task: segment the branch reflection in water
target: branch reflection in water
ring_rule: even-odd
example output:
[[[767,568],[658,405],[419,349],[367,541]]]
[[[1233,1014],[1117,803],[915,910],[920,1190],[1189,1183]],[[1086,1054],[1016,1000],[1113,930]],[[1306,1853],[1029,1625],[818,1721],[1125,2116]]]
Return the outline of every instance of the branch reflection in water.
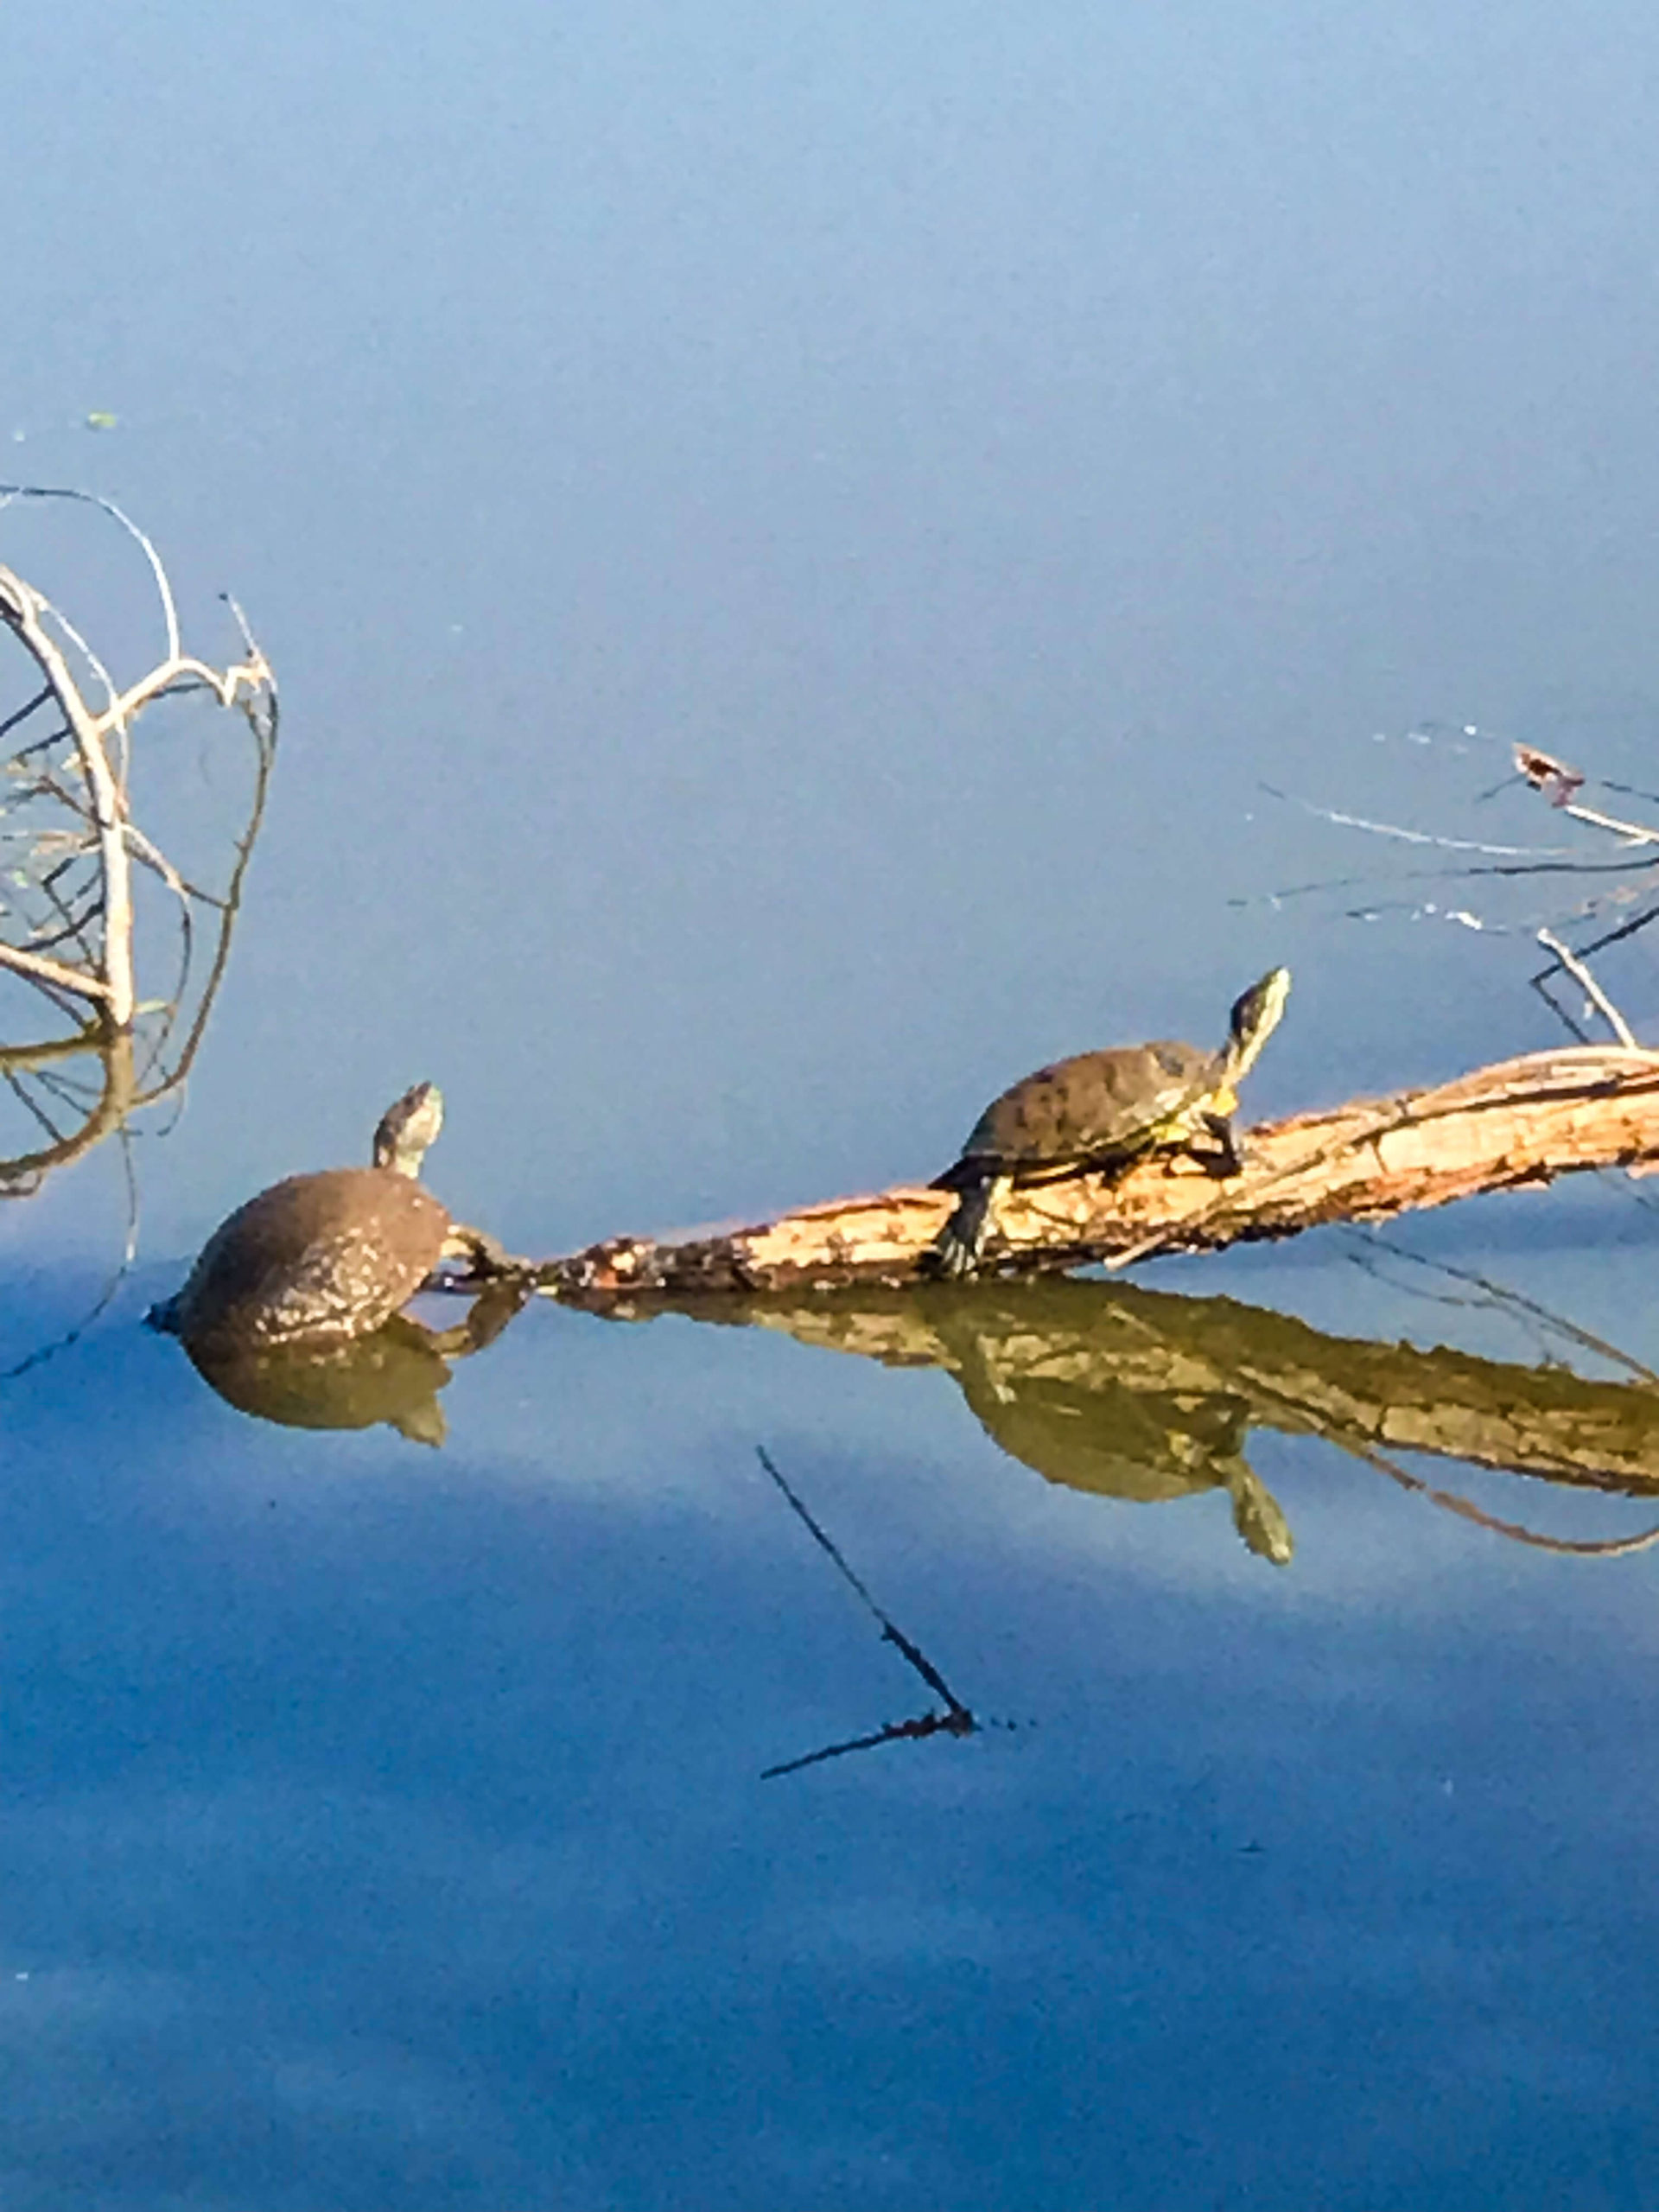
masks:
[[[915,1673],[945,1704],[942,1713],[931,1710],[912,1719],[886,1725],[873,1732],[836,1743],[764,1770],[761,1779],[775,1778],[856,1751],[900,1740],[921,1740],[940,1732],[960,1738],[974,1733],[980,1726],[970,1709],[959,1700],[938,1669],[875,1601],[866,1586],[762,1446],[755,1447],[760,1463],[799,1519],[881,1629],[883,1641],[892,1643]]]

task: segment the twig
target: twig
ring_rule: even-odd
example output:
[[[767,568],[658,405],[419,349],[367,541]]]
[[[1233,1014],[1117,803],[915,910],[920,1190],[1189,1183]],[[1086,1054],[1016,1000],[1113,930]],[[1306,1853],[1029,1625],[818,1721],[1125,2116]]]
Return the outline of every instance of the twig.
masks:
[[[764,1770],[763,1778],[779,1776],[843,1753],[893,1740],[915,1738],[942,1732],[961,1736],[975,1732],[977,1724],[972,1713],[956,1695],[941,1674],[921,1650],[881,1609],[836,1544],[789,1484],[764,1446],[756,1446],[756,1456],[788,1503],[880,1626],[883,1640],[892,1643],[929,1688],[945,1701],[946,1713],[923,1716],[919,1720],[888,1725],[872,1735],[850,1740]]]
[[[1659,1373],[1607,1339],[1599,1337],[1516,1289],[1445,1260],[1418,1253],[1392,1241],[1372,1225],[1344,1224],[1352,1238],[1395,1257],[1468,1285],[1482,1293],[1484,1301],[1494,1309],[1511,1308],[1541,1325],[1541,1328],[1629,1371],[1639,1380],[1659,1389]],[[1470,1301],[1452,1301],[1467,1306]]]
[[[899,1740],[920,1740],[941,1732],[960,1737],[974,1732],[976,1724],[969,1713],[955,1708],[944,1714],[930,1713],[914,1719],[885,1725],[880,1729],[856,1738],[843,1740],[762,1770],[760,1779],[778,1778],[848,1754]]]
[[[58,989],[112,1005],[115,993],[109,983],[84,971],[0,942],[0,966],[10,968],[35,981],[48,982]]]
[[[1570,857],[1570,848],[1534,848],[1456,838],[1440,834],[1414,830],[1402,825],[1376,821],[1321,805],[1263,782],[1258,786],[1269,797],[1296,806],[1333,826],[1351,828],[1376,837],[1444,851],[1476,854],[1507,859],[1534,861]]]
[[[124,834],[125,802],[107,759],[99,720],[89,712],[60,648],[43,623],[51,603],[10,569],[0,566],[0,619],[8,622],[47,678],[73,736],[82,773],[91,791],[105,887],[102,990],[99,993],[118,1027],[130,1026],[135,1000],[131,954],[132,925],[129,858]],[[85,988],[86,980],[63,988]]]
[[[17,499],[67,499],[88,505],[111,518],[142,552],[159,600],[165,645],[162,659],[135,682],[120,688],[87,639],[46,595],[10,568],[0,567],[0,617],[41,672],[41,688],[0,729],[10,734],[43,709],[54,711],[60,727],[14,753],[7,767],[15,787],[4,810],[22,818],[5,836],[29,847],[20,898],[10,903],[24,942],[0,945],[0,964],[61,1003],[67,998],[90,1002],[115,1030],[130,1028],[140,1013],[161,1013],[165,1020],[149,1039],[149,1071],[165,1061],[191,974],[194,902],[217,907],[219,949],[203,998],[209,1001],[219,981],[241,879],[263,812],[277,728],[274,677],[238,603],[229,601],[243,643],[243,658],[219,670],[182,650],[177,606],[164,567],[152,541],[117,505],[93,494],[54,487],[0,486],[0,508]],[[157,699],[206,690],[220,706],[240,705],[254,734],[258,759],[251,821],[238,844],[230,887],[223,899],[183,877],[157,842],[133,820],[129,778],[130,740],[138,718]],[[175,997],[137,1002],[133,874],[137,867],[152,870],[177,901],[181,952]],[[162,1089],[181,1079],[200,1034],[201,1007],[177,1066],[163,1075]],[[95,681],[105,696],[96,710],[81,687]],[[77,962],[51,956],[72,947],[82,956]],[[64,815],[85,831],[60,826]]]
[[[1536,931],[1537,941],[1552,952],[1558,963],[1577,981],[1611,1027],[1620,1045],[1630,1050],[1638,1049],[1637,1039],[1620,1012],[1599,986],[1585,963],[1546,927]]]
[[[1582,1557],[1626,1556],[1659,1544],[1659,1526],[1626,1537],[1599,1540],[1574,1540],[1553,1536],[1491,1514],[1459,1494],[1440,1489],[1413,1475],[1386,1452],[1352,1437],[1332,1434],[1329,1440],[1340,1449],[1377,1470],[1410,1493],[1420,1496],[1438,1509],[1522,1545],[1561,1554]]]
[[[1659,845],[1659,830],[1619,819],[1575,804],[1567,804],[1560,810],[1568,816],[1591,827],[1614,834],[1630,845]]]

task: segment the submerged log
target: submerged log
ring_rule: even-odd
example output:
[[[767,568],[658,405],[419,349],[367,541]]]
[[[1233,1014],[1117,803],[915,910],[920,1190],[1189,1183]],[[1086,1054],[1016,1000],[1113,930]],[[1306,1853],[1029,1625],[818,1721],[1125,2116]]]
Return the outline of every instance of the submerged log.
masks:
[[[1118,1267],[1152,1255],[1215,1249],[1239,1241],[1282,1237],[1332,1221],[1374,1221],[1483,1192],[1548,1183],[1561,1173],[1619,1166],[1637,1174],[1659,1169],[1659,1052],[1587,1046],[1534,1054],[1479,1069],[1442,1086],[1344,1105],[1255,1127],[1243,1136],[1243,1172],[1220,1180],[1189,1154],[1154,1154],[1124,1170],[1077,1173],[1016,1191],[997,1210],[984,1272],[1060,1273],[1092,1262]],[[957,1201],[950,1192],[906,1185],[794,1209],[772,1221],[663,1238],[618,1236],[538,1266],[541,1287],[569,1301],[607,1306],[702,1294],[787,1290],[856,1282],[903,1284],[925,1272],[928,1254]]]

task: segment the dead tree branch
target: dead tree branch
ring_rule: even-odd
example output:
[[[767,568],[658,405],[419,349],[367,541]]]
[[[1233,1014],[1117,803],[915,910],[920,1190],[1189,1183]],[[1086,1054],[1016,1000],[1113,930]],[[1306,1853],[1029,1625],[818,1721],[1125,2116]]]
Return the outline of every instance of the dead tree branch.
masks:
[[[130,779],[132,735],[139,715],[156,700],[188,690],[205,690],[222,708],[241,705],[251,721],[263,722],[275,738],[275,684],[270,667],[243,627],[247,658],[220,671],[183,651],[175,599],[161,558],[147,536],[110,501],[43,488],[0,485],[0,508],[19,499],[80,499],[115,519],[143,551],[160,600],[166,648],[158,664],[119,690],[91,647],[44,593],[9,566],[0,565],[0,618],[38,671],[42,687],[5,722],[7,735],[24,737],[5,765],[8,777],[35,810],[20,832],[28,851],[13,863],[13,885],[33,874],[41,889],[48,860],[54,874],[73,862],[93,862],[91,899],[72,930],[86,950],[79,963],[53,957],[41,950],[44,925],[26,923],[23,941],[0,937],[0,964],[48,990],[92,1005],[118,1032],[130,1027],[137,1010],[131,868],[134,857],[156,871],[181,900],[187,897],[182,881],[155,839],[136,826]],[[71,660],[77,653],[106,697],[95,707]]]
[[[1458,760],[1478,760],[1497,751],[1507,756],[1510,772],[1466,799],[1481,806],[1522,786],[1543,798],[1560,822],[1593,834],[1593,841],[1534,844],[1415,829],[1367,813],[1317,804],[1263,783],[1262,791],[1337,829],[1361,834],[1382,850],[1380,870],[1281,887],[1268,899],[1339,899],[1349,918],[1449,925],[1497,941],[1522,935],[1547,948],[1549,963],[1527,979],[1572,1038],[1588,1044],[1586,1023],[1599,1014],[1621,1044],[1631,1043],[1630,1027],[1604,981],[1591,973],[1592,957],[1637,937],[1659,917],[1653,874],[1659,866],[1659,827],[1583,802],[1588,791],[1629,793],[1629,786],[1589,779],[1585,771],[1530,744],[1510,742],[1469,724],[1452,730],[1431,723],[1409,733],[1413,756],[1454,774]],[[1577,1010],[1551,988],[1567,978],[1585,995]],[[1389,866],[1389,847],[1422,857],[1423,865]],[[1650,978],[1640,974],[1634,988],[1643,988]]]
[[[156,664],[131,681],[117,681],[86,632],[16,568],[0,563],[0,641],[9,633],[27,658],[26,695],[0,719],[0,970],[24,983],[51,1009],[53,1034],[32,1039],[9,1036],[0,1057],[0,1084],[48,1146],[0,1162],[0,1196],[31,1191],[48,1170],[89,1148],[137,1108],[175,1090],[189,1070],[223,973],[246,868],[261,822],[275,758],[278,709],[274,677],[234,601],[228,602],[242,640],[242,657],[219,669],[184,650],[173,590],[156,546],[118,506],[88,493],[0,485],[0,513],[21,502],[73,501],[113,520],[141,551],[161,612],[162,653]],[[157,820],[139,823],[134,785],[138,724],[162,702],[195,695],[238,713],[252,741],[251,789],[232,839],[229,879],[217,890],[175,862]],[[158,989],[170,909],[175,952],[172,973]],[[98,1071],[80,1077],[59,1064],[96,1054]],[[209,946],[205,980],[192,976],[199,938]],[[150,880],[163,903],[142,890]]]

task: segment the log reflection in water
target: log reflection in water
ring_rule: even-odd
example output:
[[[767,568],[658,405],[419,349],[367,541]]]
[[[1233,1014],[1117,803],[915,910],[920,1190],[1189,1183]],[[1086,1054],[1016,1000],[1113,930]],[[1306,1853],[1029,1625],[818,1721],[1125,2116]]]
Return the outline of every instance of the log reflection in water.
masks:
[[[921,1289],[675,1302],[674,1310],[711,1321],[752,1324],[892,1365],[938,1365],[953,1374],[976,1416],[998,1445],[1051,1480],[1077,1489],[1150,1503],[1220,1487],[1230,1494],[1237,1532],[1255,1553],[1281,1565],[1292,1556],[1293,1537],[1281,1509],[1243,1458],[1251,1428],[1319,1436],[1440,1503],[1503,1533],[1567,1551],[1613,1553],[1650,1540],[1644,1536],[1586,1544],[1538,1536],[1421,1483],[1392,1461],[1395,1452],[1424,1453],[1572,1486],[1637,1497],[1659,1497],[1659,1390],[1646,1383],[1589,1381],[1559,1365],[1532,1367],[1460,1352],[1334,1338],[1297,1319],[1225,1298],[1196,1299],[1117,1283],[1032,1281]]]

